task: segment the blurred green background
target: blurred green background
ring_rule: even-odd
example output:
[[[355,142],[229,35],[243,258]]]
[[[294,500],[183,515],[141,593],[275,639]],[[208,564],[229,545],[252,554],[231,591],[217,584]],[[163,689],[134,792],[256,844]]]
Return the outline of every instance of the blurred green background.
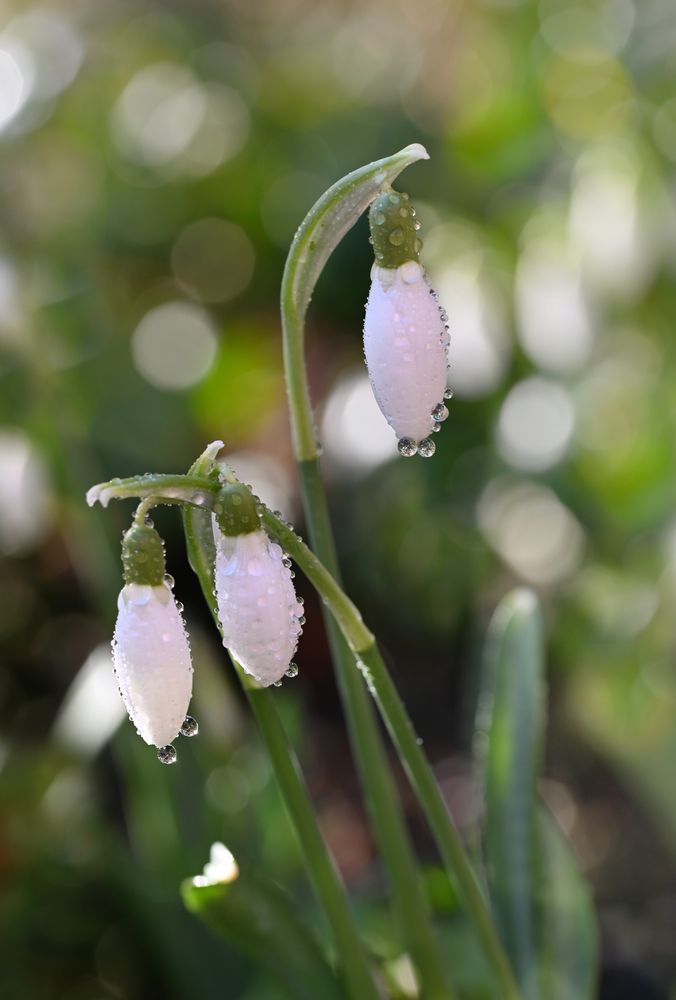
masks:
[[[313,900],[268,765],[187,566],[175,512],[157,514],[193,640],[199,739],[179,744],[179,765],[163,769],[127,722],[111,675],[109,647],[120,577],[117,546],[130,509],[86,510],[85,488],[110,476],[186,469],[208,440],[223,437],[237,473],[300,525],[282,381],[277,296],[286,249],[297,225],[319,193],[346,171],[418,140],[432,155],[401,178],[423,220],[424,259],[451,319],[452,408],[432,461],[396,459],[395,440],[370,398],[359,339],[371,259],[364,219],[330,260],[310,311],[309,362],[347,587],[379,634],[459,824],[470,835],[477,818],[468,752],[485,624],[499,597],[519,580],[537,588],[546,607],[550,637],[550,723],[543,795],[570,839],[594,891],[603,937],[602,997],[676,997],[676,517],[676,343],[673,335],[676,310],[676,10],[672,0],[430,0],[417,5],[403,0],[198,0],[4,3],[0,10],[0,550],[0,995],[15,1000],[272,998],[276,988],[181,909],[178,881],[201,870],[213,839],[224,840],[240,862],[290,889],[298,908],[313,916]],[[309,613],[295,681],[286,683],[278,699],[305,766],[324,831],[354,896],[368,943],[386,959],[401,954],[349,757],[316,602],[300,578]],[[456,903],[402,778],[402,791],[436,906],[468,997],[491,996]]]

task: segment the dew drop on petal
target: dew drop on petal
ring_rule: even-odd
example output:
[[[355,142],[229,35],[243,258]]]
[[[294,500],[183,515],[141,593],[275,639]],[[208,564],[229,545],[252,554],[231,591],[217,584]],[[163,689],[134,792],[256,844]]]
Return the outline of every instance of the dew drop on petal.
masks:
[[[192,737],[198,734],[199,729],[199,725],[196,719],[190,716],[186,716],[180,730],[181,735],[188,737]]]
[[[397,447],[400,454],[405,457],[412,457],[417,453],[418,449],[416,442],[409,438],[402,438],[397,442]]]
[[[401,227],[397,227],[391,231],[388,237],[389,243],[394,246],[400,246],[403,244],[405,237],[404,231]]]
[[[157,757],[160,762],[164,764],[172,764],[176,762],[177,758],[177,751],[173,745],[170,744],[157,749]]]
[[[175,585],[175,581],[172,575],[167,573],[164,577],[164,583],[169,589],[173,589],[174,585]]]
[[[453,398],[453,391],[451,388],[447,388],[444,392],[444,399],[445,399],[449,400]]]
[[[282,681],[280,680],[276,682],[274,682],[273,686],[277,688],[282,686]]]
[[[293,678],[297,676],[299,671],[298,665],[294,662],[291,662],[285,672],[285,676],[289,678]]]
[[[431,438],[426,438],[421,441],[418,446],[418,453],[425,458],[433,456],[436,450],[436,446],[434,442]]]
[[[440,403],[433,409],[432,413],[432,417],[435,422],[440,423],[444,421],[448,418],[449,414],[448,408],[442,403]]]

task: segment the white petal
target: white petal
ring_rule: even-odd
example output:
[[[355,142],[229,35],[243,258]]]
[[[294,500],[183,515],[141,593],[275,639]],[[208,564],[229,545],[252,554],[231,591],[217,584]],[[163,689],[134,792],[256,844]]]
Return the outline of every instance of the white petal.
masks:
[[[395,270],[374,267],[364,323],[364,347],[369,376],[378,405],[399,439],[408,437],[417,443],[429,435],[434,425],[432,410],[442,401],[447,379],[446,332],[437,301],[428,284],[422,267],[414,261],[408,261]]]
[[[246,671],[262,686],[269,686],[283,677],[296,650],[301,627],[297,619],[304,610],[297,600],[289,568],[282,563],[283,550],[261,530],[238,536],[224,536],[215,525],[216,553],[215,579],[219,616],[223,632],[223,642]]]
[[[186,715],[192,692],[192,665],[188,640],[183,620],[170,589],[164,584],[158,586],[127,584],[121,592],[118,602],[119,611],[113,641],[114,669],[127,711],[139,734],[148,743],[159,747],[170,743],[178,734]]]

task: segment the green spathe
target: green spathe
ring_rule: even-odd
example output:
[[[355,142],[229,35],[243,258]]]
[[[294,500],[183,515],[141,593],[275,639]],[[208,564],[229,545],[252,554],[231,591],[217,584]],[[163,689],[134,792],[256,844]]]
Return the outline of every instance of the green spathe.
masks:
[[[124,569],[124,579],[126,584],[138,584],[156,586],[162,584],[166,570],[164,550],[162,539],[154,528],[149,526],[134,523],[123,537],[121,557]]]
[[[371,205],[369,212],[369,222],[376,264],[381,267],[394,270],[408,261],[418,261],[422,242],[417,234],[419,225],[416,221],[416,214],[407,194],[394,191],[391,187],[386,187]]]
[[[260,528],[260,519],[257,509],[257,502],[249,488],[241,482],[226,483],[219,492],[213,507],[220,529],[226,536],[236,536],[250,533]]]

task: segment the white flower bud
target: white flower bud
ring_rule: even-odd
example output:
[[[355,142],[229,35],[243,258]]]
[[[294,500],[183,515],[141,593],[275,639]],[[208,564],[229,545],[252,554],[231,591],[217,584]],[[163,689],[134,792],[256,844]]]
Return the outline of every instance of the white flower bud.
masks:
[[[427,281],[422,267],[416,260],[408,260],[394,269],[374,265],[364,324],[364,349],[370,380],[377,403],[399,439],[401,454],[414,454],[423,441],[428,447],[420,447],[421,454],[432,453],[434,443],[425,440],[447,414],[443,402],[447,379],[447,354],[448,334],[435,296]]]
[[[113,639],[113,656],[116,678],[128,713],[139,734],[149,744],[164,748],[178,735],[184,722],[191,697],[193,671],[188,639],[180,610],[167,583],[150,584],[131,582],[123,587],[118,600],[119,611]]]
[[[214,518],[214,534],[216,545],[215,578],[218,612],[223,634],[223,643],[245,670],[263,687],[279,682],[289,668],[302,630],[299,620],[304,608],[297,600],[289,566],[285,563],[282,549],[260,528],[242,534],[224,535]]]

